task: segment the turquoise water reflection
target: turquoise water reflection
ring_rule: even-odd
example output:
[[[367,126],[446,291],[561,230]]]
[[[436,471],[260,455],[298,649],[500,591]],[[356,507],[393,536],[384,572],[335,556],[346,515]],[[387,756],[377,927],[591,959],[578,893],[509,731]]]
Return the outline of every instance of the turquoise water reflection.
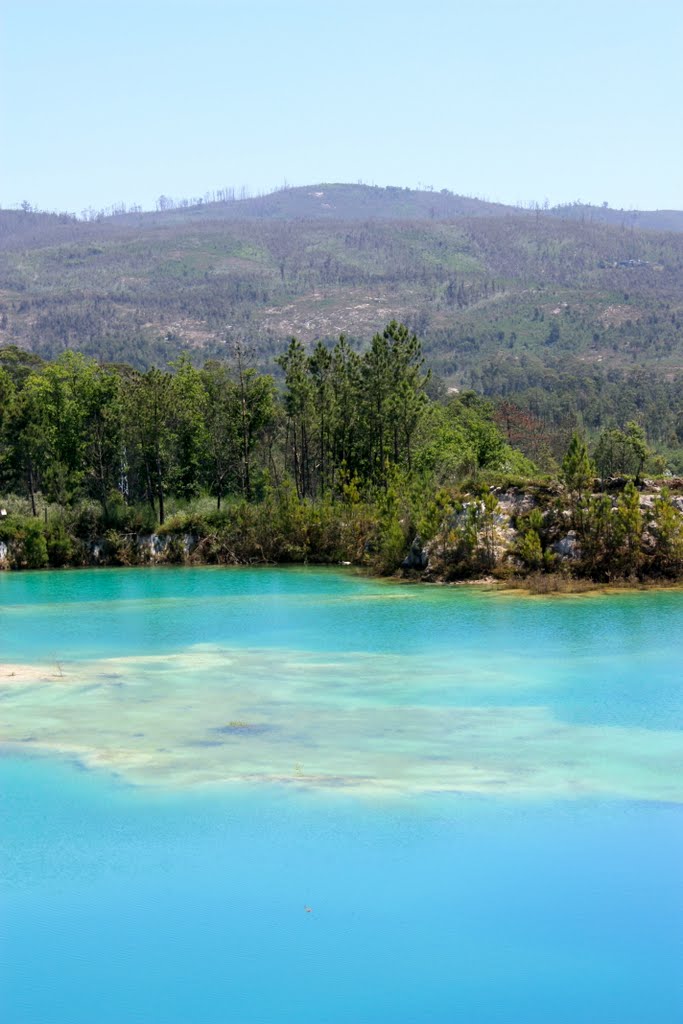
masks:
[[[33,763],[4,761],[1,769],[4,831],[1,1006],[11,1024],[119,1024],[123,1021],[165,1024],[244,1022],[468,1022],[474,1024],[618,1021],[622,1024],[675,1024],[681,1017],[681,819],[677,809],[657,804],[594,803],[524,804],[452,796],[376,805],[344,796],[257,790],[218,795],[197,791],[163,795],[118,787],[101,777]]]
[[[504,1024],[675,1024],[683,1015],[679,964],[683,951],[680,646],[683,594],[673,592],[539,600],[467,590],[404,588],[322,570],[195,570],[177,569],[0,575],[0,733],[6,745],[0,764],[0,1014],[11,1024],[295,1022],[450,1022]]]
[[[469,589],[400,587],[326,569],[274,569],[235,570],[203,569],[134,569],[12,574],[0,574],[0,660],[54,664],[57,660],[165,654],[204,644],[244,648],[411,655],[414,659],[440,657],[443,664],[473,661],[477,672],[505,678],[513,674],[524,679],[527,693],[562,704],[564,716],[579,720],[668,727],[683,716],[679,657],[683,617],[683,591],[635,593],[539,599],[502,595]],[[552,691],[545,685],[550,675]]]
[[[113,771],[136,783],[179,786],[246,780],[355,788],[378,792],[475,791],[500,794],[617,796],[638,799],[683,800],[683,746],[679,642],[683,612],[683,591],[539,600],[475,590],[402,587],[327,570],[210,570],[175,569],[53,573],[0,576],[2,655],[0,662],[0,737],[24,752],[58,754]]]

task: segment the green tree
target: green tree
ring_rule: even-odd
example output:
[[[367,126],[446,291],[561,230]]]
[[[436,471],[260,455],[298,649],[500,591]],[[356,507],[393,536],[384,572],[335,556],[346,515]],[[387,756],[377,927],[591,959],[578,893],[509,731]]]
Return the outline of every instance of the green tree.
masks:
[[[542,510],[536,507],[530,510],[526,515],[519,518],[516,524],[519,535],[516,547],[516,554],[529,569],[539,569],[547,563],[542,538],[544,531],[544,520]]]
[[[315,430],[314,410],[314,388],[310,377],[308,359],[302,345],[296,339],[292,339],[286,353],[279,357],[277,361],[284,371],[286,391],[284,401],[287,423],[285,445],[295,483],[297,495],[301,498],[313,496],[313,478],[311,454],[311,438]]]
[[[624,432],[616,427],[604,429],[599,436],[594,451],[595,463],[599,474],[602,479],[618,475],[633,476],[638,484],[645,465],[655,456],[647,442],[643,428],[634,421],[629,421]]]
[[[652,453],[647,443],[644,430],[639,424],[634,421],[629,421],[626,426],[626,436],[632,454],[633,466],[633,473],[636,483],[640,482],[641,476],[646,462],[651,457]]]
[[[426,387],[430,376],[430,372],[423,373],[424,360],[420,343],[415,335],[410,333],[405,325],[392,321],[383,332],[389,344],[389,354],[391,387],[388,408],[393,447],[392,459],[395,465],[404,465],[411,470],[414,439],[427,403]]]
[[[582,555],[583,569],[590,578],[604,580],[614,575],[622,575],[620,564],[620,536],[616,508],[608,494],[586,496],[579,525],[577,531]]]
[[[85,488],[90,495],[99,499],[106,511],[112,499],[124,486],[125,472],[124,408],[122,382],[118,374],[91,363],[79,384],[79,399],[83,412],[83,429],[85,434],[84,461]]]
[[[148,502],[156,514],[158,505],[158,522],[163,525],[165,518],[165,499],[173,463],[174,449],[174,409],[172,381],[171,375],[155,367],[142,374],[137,374],[131,378],[127,392],[127,408],[128,426],[139,473],[142,477]]]
[[[21,436],[24,443],[25,460],[34,484],[38,484],[49,499],[66,505],[77,496],[85,477],[85,455],[88,439],[86,431],[86,403],[84,398],[95,367],[81,355],[68,351],[27,378],[21,392],[24,424]]]
[[[333,356],[325,346],[319,342],[308,362],[308,367],[313,386],[314,399],[317,415],[317,474],[321,493],[326,493],[332,487],[334,462],[334,432],[336,406],[334,390],[334,375]]]
[[[362,410],[361,359],[350,347],[344,335],[341,335],[332,352],[331,381],[332,402],[331,406],[332,460],[333,464],[332,473],[340,475],[340,479],[346,479],[350,476],[359,480],[364,468],[360,434],[362,427]]]
[[[586,540],[586,518],[588,514],[590,502],[590,494],[595,472],[595,467],[589,455],[586,440],[576,431],[572,437],[566,453],[562,462],[562,477],[567,489],[572,523],[573,527],[577,532],[582,543]]]
[[[643,518],[640,508],[638,491],[633,481],[628,481],[618,500],[616,512],[616,544],[619,567],[623,575],[629,575],[636,574],[642,566],[642,548]]]
[[[13,450],[13,440],[10,428],[13,418],[14,404],[16,400],[16,387],[9,373],[0,364],[0,490],[6,489],[11,480],[11,465]]]
[[[237,347],[237,391],[239,414],[239,428],[241,463],[241,487],[243,496],[250,502],[252,495],[252,456],[261,434],[272,422],[274,415],[275,386],[272,377],[258,373],[254,368],[245,366],[242,350]]]
[[[205,395],[206,456],[204,464],[205,476],[210,490],[217,498],[217,509],[220,510],[222,499],[226,492],[240,480],[240,422],[241,414],[238,392],[228,368],[222,363],[208,362],[201,373]]]
[[[461,420],[452,415],[452,408],[437,404],[431,404],[426,411],[413,463],[416,473],[440,484],[453,484],[468,474],[474,472],[478,465],[478,448],[477,441]]]
[[[469,446],[473,454],[471,470],[475,473],[480,469],[497,469],[502,468],[506,453],[506,446],[500,430],[493,419],[493,405],[470,390],[451,398],[446,408],[450,419],[461,427],[467,437]]]
[[[380,334],[376,334],[361,361],[360,378],[366,473],[369,480],[382,487],[387,487],[387,471],[390,464],[411,468],[413,455],[414,441],[427,404],[426,385],[430,376],[422,371],[424,361],[419,340],[403,325],[393,321]]]
[[[366,478],[386,488],[387,484],[387,446],[388,406],[390,394],[390,369],[389,340],[386,333],[373,336],[369,350],[363,355],[361,372],[364,446],[365,451],[364,468]]]
[[[529,568],[534,569],[538,569],[542,567],[544,562],[543,555],[543,551],[539,534],[535,529],[529,529],[519,540],[517,544],[517,554],[525,565]]]
[[[177,496],[186,499],[194,497],[199,491],[202,475],[202,466],[207,445],[206,412],[206,393],[201,372],[193,367],[184,355],[173,366],[175,371],[169,383],[169,393],[171,417],[169,425],[172,432],[172,438],[169,447],[172,457],[169,467],[172,473],[170,486]]]
[[[653,512],[655,536],[654,564],[658,571],[667,576],[677,576],[683,569],[683,516],[673,504],[670,493],[667,489],[662,489],[661,494],[655,499]]]
[[[590,458],[586,440],[576,431],[572,436],[568,449],[562,462],[562,473],[564,481],[570,493],[579,494],[585,492],[591,487],[595,473],[595,466]]]

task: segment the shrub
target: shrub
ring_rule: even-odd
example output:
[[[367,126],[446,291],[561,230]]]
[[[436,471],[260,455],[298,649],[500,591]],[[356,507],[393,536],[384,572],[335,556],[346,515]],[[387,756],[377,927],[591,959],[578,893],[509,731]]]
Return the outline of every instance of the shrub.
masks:
[[[129,528],[130,511],[122,494],[117,490],[113,490],[109,494],[102,511],[102,527],[105,532],[109,530],[125,530]]]
[[[7,522],[3,524],[0,534],[0,538],[11,545],[11,555],[13,566],[17,568],[42,568],[48,564],[48,553],[43,522],[36,517],[8,517]]]
[[[209,525],[206,516],[199,512],[193,511],[179,511],[167,518],[163,525],[159,526],[156,531],[159,535],[176,534],[191,534],[198,537],[205,536],[209,531]]]
[[[87,540],[92,540],[102,532],[103,520],[103,510],[101,504],[94,500],[84,500],[75,506],[71,515],[71,527],[75,536]]]
[[[157,528],[157,519],[156,514],[149,504],[144,503],[128,507],[128,512],[126,518],[128,531],[135,533],[153,533]]]
[[[127,566],[131,565],[134,560],[132,543],[129,538],[122,536],[118,531],[111,529],[105,535],[105,551],[108,561],[115,565]]]
[[[59,520],[47,526],[46,547],[49,564],[57,568],[68,564],[72,561],[74,553],[74,545],[73,538],[68,534],[63,521]]]
[[[42,524],[37,520],[28,520],[23,535],[23,544],[24,556],[27,568],[40,568],[45,567],[48,563],[48,553],[46,540]]]
[[[543,552],[539,535],[537,531],[532,528],[522,535],[517,544],[516,553],[527,568],[534,569],[539,569],[543,564]]]

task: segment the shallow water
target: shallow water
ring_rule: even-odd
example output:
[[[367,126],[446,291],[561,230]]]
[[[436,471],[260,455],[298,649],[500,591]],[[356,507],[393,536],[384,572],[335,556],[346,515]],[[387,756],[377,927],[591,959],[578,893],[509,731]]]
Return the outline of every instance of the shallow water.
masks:
[[[683,1017],[679,964],[683,953],[681,667],[683,592],[658,592],[538,600],[469,589],[401,587],[328,570],[134,570],[0,575],[0,783],[2,896],[0,1013],[10,1024],[238,1022],[462,1021],[466,1024],[617,1021],[638,1024],[674,1024]]]

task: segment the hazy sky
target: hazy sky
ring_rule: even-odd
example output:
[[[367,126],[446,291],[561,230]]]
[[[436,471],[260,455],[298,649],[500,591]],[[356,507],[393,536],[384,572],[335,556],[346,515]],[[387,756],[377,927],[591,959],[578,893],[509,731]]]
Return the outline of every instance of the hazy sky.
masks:
[[[337,5],[306,0],[162,0],[0,0],[0,206],[9,207],[26,199],[42,208],[76,211],[122,201],[152,207],[157,195],[192,196],[227,185],[262,191],[284,184],[348,181],[407,186],[429,185],[507,202],[580,200],[626,207],[683,209],[683,4],[678,0],[477,0],[473,3],[389,0],[347,0]]]

